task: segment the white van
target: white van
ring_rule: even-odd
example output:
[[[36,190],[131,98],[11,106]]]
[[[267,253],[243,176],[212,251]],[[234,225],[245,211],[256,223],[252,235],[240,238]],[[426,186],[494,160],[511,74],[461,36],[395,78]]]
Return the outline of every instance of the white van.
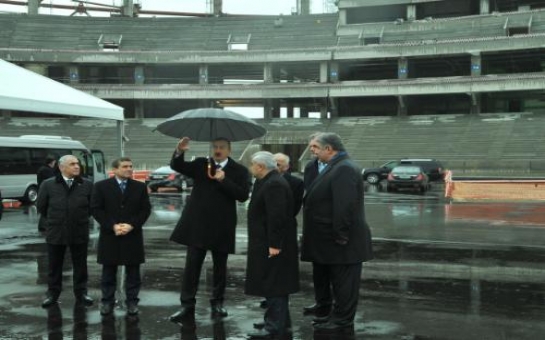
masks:
[[[94,182],[101,180],[106,178],[104,154],[99,150],[88,150],[81,142],[73,140],[69,137],[59,136],[25,135],[18,137],[0,137],[0,188],[3,198],[17,199],[29,203],[35,202],[37,198],[37,172],[40,166],[44,165],[45,160],[49,155],[56,159],[68,154],[74,155],[80,161],[82,176]]]

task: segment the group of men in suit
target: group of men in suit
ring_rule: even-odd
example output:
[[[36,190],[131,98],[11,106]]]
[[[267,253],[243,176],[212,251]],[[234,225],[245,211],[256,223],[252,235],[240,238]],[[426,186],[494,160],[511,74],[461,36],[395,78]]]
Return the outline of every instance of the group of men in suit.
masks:
[[[248,249],[245,294],[265,297],[264,305],[267,309],[263,321],[253,324],[257,331],[248,335],[253,339],[275,338],[290,332],[289,295],[299,290],[299,269],[296,215],[303,205],[303,231],[300,256],[302,261],[312,262],[316,305],[304,309],[306,313],[315,313],[314,326],[317,330],[334,331],[353,326],[358,300],[362,263],[372,258],[371,235],[364,216],[363,201],[363,184],[358,168],[349,158],[339,136],[332,133],[317,133],[310,138],[309,149],[316,158],[306,166],[303,182],[289,173],[289,159],[286,155],[258,152],[252,156],[250,170],[230,158],[231,146],[229,139],[219,138],[212,142],[213,156],[187,161],[184,156],[189,147],[189,138],[181,138],[171,160],[171,168],[194,179],[194,186],[170,239],[187,247],[180,296],[181,309],[169,317],[172,322],[183,324],[194,322],[196,297],[202,265],[208,251],[213,255],[213,287],[210,301],[212,317],[226,317],[228,313],[223,304],[227,280],[227,255],[234,253],[237,221],[237,202],[245,202],[251,196],[248,212]],[[100,225],[98,261],[102,266],[101,290],[102,294],[101,315],[111,314],[114,307],[117,266],[126,266],[126,290],[127,314],[138,314],[138,295],[141,284],[139,268],[145,257],[142,230],[151,210],[147,189],[143,183],[132,180],[132,161],[128,158],[116,159],[112,165],[115,177],[93,184],[79,177],[79,165],[75,156],[67,155],[59,160],[59,175],[43,182],[38,199],[38,210],[48,221],[47,237],[49,260],[48,294],[42,305],[46,308],[57,302],[61,291],[61,272],[65,249],[70,248],[74,265],[74,292],[78,301],[90,306],[94,302],[87,294],[87,269],[86,264],[89,216],[93,216]],[[252,189],[250,172],[256,178]]]
[[[301,246],[301,261],[313,262],[313,270],[316,305],[305,308],[305,312],[315,314],[314,327],[322,331],[335,331],[353,326],[358,301],[362,262],[372,259],[371,236],[369,227],[365,221],[363,202],[363,184],[358,168],[349,158],[339,136],[333,133],[320,133],[312,136],[309,147],[316,159],[307,164],[303,181],[289,174],[289,158],[285,155],[260,152],[253,155],[250,170],[255,179],[248,209],[248,249],[245,294],[266,298],[261,304],[267,309],[263,321],[253,324],[257,331],[248,335],[252,339],[264,339],[282,336],[290,331],[289,295],[299,291],[297,231],[296,216],[302,206],[304,190],[303,234]],[[234,252],[236,217],[236,203],[248,200],[251,184],[248,170],[230,158],[230,141],[221,138],[212,142],[214,152],[211,159],[199,158],[192,161],[184,161],[184,154],[189,148],[189,139],[182,137],[172,158],[171,168],[195,179],[193,192],[170,239],[187,246],[187,251],[180,298],[182,308],[170,317],[170,321],[183,325],[194,322],[196,295],[202,264],[208,250],[213,254],[213,286],[211,302],[211,314],[215,317],[224,317],[228,314],[223,305],[226,280],[227,255]]]
[[[112,164],[114,177],[93,184],[80,176],[81,169],[78,159],[71,155],[64,155],[58,161],[59,171],[51,178],[47,179],[41,183],[36,208],[46,221],[46,241],[48,249],[48,289],[42,307],[47,308],[57,303],[62,290],[62,270],[66,248],[70,250],[73,266],[73,288],[77,303],[89,306],[95,302],[87,293],[88,274],[87,269],[87,253],[89,238],[90,217],[93,216],[100,224],[97,261],[102,265],[101,285],[102,301],[99,312],[103,315],[110,315],[114,310],[117,270],[118,266],[126,266],[126,283],[125,287],[127,315],[138,315],[138,296],[141,285],[140,265],[145,259],[142,227],[151,213],[151,206],[145,184],[132,179],[133,165],[130,158],[124,157],[114,160]]]

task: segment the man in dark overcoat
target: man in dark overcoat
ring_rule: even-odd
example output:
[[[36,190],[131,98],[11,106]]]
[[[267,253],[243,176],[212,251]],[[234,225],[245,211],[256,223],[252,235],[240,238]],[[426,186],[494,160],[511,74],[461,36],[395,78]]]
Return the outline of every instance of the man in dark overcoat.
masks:
[[[43,165],[38,169],[37,174],[37,185],[39,190],[42,182],[48,178],[55,177],[56,173],[56,166],[57,160],[52,156],[47,156]],[[38,230],[42,232],[46,230],[46,219],[40,214],[38,225]]]
[[[146,185],[143,183],[132,179],[133,169],[133,164],[130,158],[123,157],[113,161],[112,166],[114,177],[95,183],[91,206],[93,216],[100,225],[100,230],[97,253],[97,262],[102,264],[101,289],[102,295],[100,311],[102,315],[107,315],[112,313],[115,303],[116,280],[118,266],[125,266],[126,283],[125,287],[127,314],[132,315],[138,314],[138,296],[141,286],[140,265],[145,262],[143,234],[143,226],[152,211]]]
[[[37,200],[37,209],[46,221],[46,240],[48,252],[48,286],[47,297],[42,303],[42,307],[47,308],[57,303],[60,294],[62,290],[62,282],[63,266],[66,248],[69,248],[73,266],[73,289],[76,301],[88,306],[93,304],[93,299],[87,295],[87,285],[88,279],[87,260],[89,236],[90,204],[93,186],[91,182],[79,176],[81,168],[77,157],[70,155],[64,155],[59,160],[59,171],[56,176],[48,179],[42,183]]]
[[[301,208],[303,202],[304,188],[304,183],[300,178],[296,177],[291,174],[290,157],[283,153],[274,153],[274,158],[277,163],[277,168],[280,173],[286,180],[290,186],[292,192],[293,198],[293,216],[297,216]]]
[[[304,219],[301,260],[312,262],[328,273],[332,286],[334,304],[331,313],[319,323],[314,324],[317,331],[336,331],[343,328],[352,327],[357,308],[362,267],[362,262],[372,259],[372,250],[370,229],[365,220],[364,211],[363,182],[358,168],[348,155],[339,136],[334,133],[321,133],[314,136],[309,145],[311,151],[319,161],[327,164],[311,184],[306,193],[304,205]]]
[[[318,319],[328,316],[331,310],[333,302],[333,297],[330,278],[328,272],[325,267],[313,263],[312,267],[313,269],[313,283],[315,302],[314,304],[303,308],[304,315],[314,315],[318,318],[314,321],[321,321]],[[307,163],[304,170],[304,176],[303,178],[305,191],[308,191],[308,189],[319,173],[327,164],[322,162],[317,158],[314,158]],[[312,141],[313,136],[311,136]]]
[[[237,220],[237,210],[236,201],[242,202],[247,201],[251,184],[249,172],[247,168],[237,163],[230,157],[231,149],[230,141],[224,138],[218,138],[212,142],[213,154],[211,158],[197,158],[192,161],[185,161],[184,154],[189,148],[189,138],[184,137],[179,142],[170,164],[171,168],[180,173],[194,179],[194,185],[190,195],[186,202],[181,216],[170,238],[173,241],[187,246],[187,250],[180,297],[181,309],[170,317],[170,321],[181,324],[184,320],[194,318],[197,291],[202,265],[208,250],[212,252],[213,266],[213,289],[211,301],[211,313],[213,317],[222,317],[227,316],[227,312],[223,306],[224,296],[226,286],[227,264],[228,254],[235,252],[235,235]]]
[[[270,152],[262,151],[256,153],[252,156],[251,171],[256,178],[248,210],[248,246],[245,290],[245,294],[267,298],[267,309],[264,316],[264,323],[259,331],[249,334],[250,339],[262,339],[282,337],[291,326],[289,311],[289,294],[299,291],[299,272],[296,222],[293,212],[293,196],[290,186],[277,170],[276,160]]]

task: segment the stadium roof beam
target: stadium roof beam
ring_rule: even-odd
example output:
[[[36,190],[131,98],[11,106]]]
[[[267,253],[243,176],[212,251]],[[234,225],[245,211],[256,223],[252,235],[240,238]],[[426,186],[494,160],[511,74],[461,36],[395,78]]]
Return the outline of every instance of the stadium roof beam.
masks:
[[[138,14],[157,15],[179,16],[190,17],[208,17],[212,15],[208,13],[184,12],[180,12],[152,10],[138,10]],[[39,7],[55,9],[77,10],[79,5],[65,5],[49,3],[40,3]],[[101,7],[95,6],[85,6],[87,11],[105,12],[118,13],[122,13],[123,9],[118,7],[110,8]],[[17,1],[11,0],[0,0],[0,4],[14,5],[19,6],[25,6],[30,5],[26,2]],[[34,2],[39,0],[28,0]],[[221,14],[224,16],[227,14]],[[243,16],[241,15],[235,15],[238,16]]]
[[[392,5],[411,4],[429,2],[434,2],[445,1],[443,0],[339,0],[337,5],[339,9],[351,8],[368,7],[385,6]]]

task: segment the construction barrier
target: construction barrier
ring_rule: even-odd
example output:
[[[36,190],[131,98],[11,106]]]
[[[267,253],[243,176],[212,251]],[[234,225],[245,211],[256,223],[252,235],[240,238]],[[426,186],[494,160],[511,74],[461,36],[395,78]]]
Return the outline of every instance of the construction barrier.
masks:
[[[445,197],[460,201],[469,200],[523,201],[538,201],[545,200],[545,180],[465,180],[461,181],[452,179],[452,174],[445,177]]]

